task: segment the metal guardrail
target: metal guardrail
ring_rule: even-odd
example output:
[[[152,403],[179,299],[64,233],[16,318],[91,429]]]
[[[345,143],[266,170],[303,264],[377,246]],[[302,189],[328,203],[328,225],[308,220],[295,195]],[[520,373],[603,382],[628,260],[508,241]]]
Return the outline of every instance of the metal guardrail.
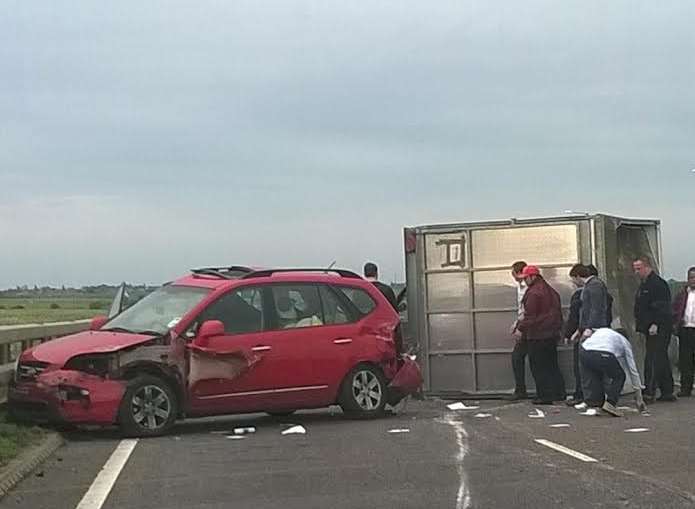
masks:
[[[91,320],[80,320],[78,321],[61,322],[42,324],[36,324],[5,326],[0,326],[0,401],[4,401],[6,397],[7,386],[13,374],[14,364],[21,352],[35,345],[60,337],[89,329]]]

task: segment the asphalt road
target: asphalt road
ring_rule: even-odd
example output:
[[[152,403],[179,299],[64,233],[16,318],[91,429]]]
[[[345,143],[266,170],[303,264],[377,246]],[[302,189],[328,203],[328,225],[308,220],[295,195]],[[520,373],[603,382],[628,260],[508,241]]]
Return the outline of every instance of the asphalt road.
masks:
[[[528,402],[509,405],[485,401],[478,410],[449,411],[444,401],[411,402],[405,413],[373,421],[347,421],[339,411],[310,412],[279,420],[260,415],[189,421],[178,425],[170,436],[138,441],[102,507],[108,509],[320,508],[534,508],[538,507],[667,508],[695,507],[695,472],[688,471],[694,460],[695,399],[671,404],[654,404],[649,417],[630,412],[623,418],[587,417],[566,406],[544,407],[544,418],[529,418],[534,409]],[[121,440],[111,431],[70,433],[67,444],[35,474],[0,501],[0,508],[76,509]],[[245,425],[255,426],[258,432],[234,441],[225,433]],[[292,424],[301,424],[308,432],[304,435],[281,435]],[[546,440],[570,450],[564,453],[536,441]],[[582,461],[573,453],[581,453],[595,462]],[[640,433],[625,433],[634,428],[649,429]],[[406,433],[388,433],[394,429],[410,430]],[[553,424],[565,424],[569,427],[553,428]],[[481,411],[490,417],[475,417]]]

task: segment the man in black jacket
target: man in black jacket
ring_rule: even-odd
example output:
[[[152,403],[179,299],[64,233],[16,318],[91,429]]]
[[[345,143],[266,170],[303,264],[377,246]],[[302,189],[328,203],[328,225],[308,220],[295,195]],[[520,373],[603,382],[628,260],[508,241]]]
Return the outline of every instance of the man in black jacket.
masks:
[[[670,289],[666,281],[655,273],[648,257],[641,257],[633,262],[633,270],[641,278],[641,284],[636,294],[634,310],[637,331],[646,337],[645,376],[646,389],[645,394],[645,401],[653,400],[655,396],[657,385],[661,393],[658,401],[676,401],[674,394],[674,384],[668,354],[668,347],[670,342],[672,330],[671,301]]]
[[[383,294],[394,309],[398,312],[398,308],[395,293],[389,285],[383,283],[378,280],[378,268],[376,264],[369,262],[364,265],[364,277],[369,281]]]

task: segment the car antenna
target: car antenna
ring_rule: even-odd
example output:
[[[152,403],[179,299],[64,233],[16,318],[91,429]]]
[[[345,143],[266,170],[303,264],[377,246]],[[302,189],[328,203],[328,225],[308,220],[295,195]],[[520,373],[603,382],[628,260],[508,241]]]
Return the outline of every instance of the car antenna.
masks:
[[[336,263],[336,259],[329,264],[329,265],[326,270],[326,272],[328,272],[333,268]]]

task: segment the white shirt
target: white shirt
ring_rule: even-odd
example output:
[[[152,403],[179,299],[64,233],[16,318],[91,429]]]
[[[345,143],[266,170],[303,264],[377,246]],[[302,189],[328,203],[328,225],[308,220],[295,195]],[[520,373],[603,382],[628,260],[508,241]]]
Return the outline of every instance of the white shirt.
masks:
[[[684,316],[683,323],[684,327],[695,328],[695,290],[691,288],[687,289],[688,294],[686,306]]]
[[[525,282],[521,281],[523,282],[518,283],[517,291],[518,309],[518,318],[521,319],[524,311],[522,302],[528,287]]]
[[[581,345],[584,350],[591,351],[599,351],[612,353],[616,358],[625,372],[629,375],[630,380],[633,386],[636,390],[642,388],[639,372],[636,366],[631,345],[626,338],[614,330],[607,328],[599,328],[591,336],[584,341]]]

